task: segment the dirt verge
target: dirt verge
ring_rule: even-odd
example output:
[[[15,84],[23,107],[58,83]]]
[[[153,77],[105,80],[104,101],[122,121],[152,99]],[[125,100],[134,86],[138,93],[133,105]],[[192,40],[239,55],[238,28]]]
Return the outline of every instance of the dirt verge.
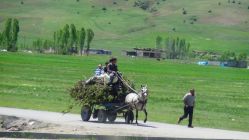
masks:
[[[52,124],[46,123],[39,121],[31,119],[21,118],[13,116],[10,116],[0,115],[0,131],[26,131],[39,129],[43,128],[47,128],[53,126]]]

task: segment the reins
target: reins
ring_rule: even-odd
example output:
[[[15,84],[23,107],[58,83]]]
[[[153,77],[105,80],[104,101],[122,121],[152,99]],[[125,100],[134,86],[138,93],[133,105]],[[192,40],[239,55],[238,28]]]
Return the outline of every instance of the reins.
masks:
[[[131,90],[137,94],[139,93],[129,85],[122,77],[117,74],[118,77],[122,82],[124,84]]]

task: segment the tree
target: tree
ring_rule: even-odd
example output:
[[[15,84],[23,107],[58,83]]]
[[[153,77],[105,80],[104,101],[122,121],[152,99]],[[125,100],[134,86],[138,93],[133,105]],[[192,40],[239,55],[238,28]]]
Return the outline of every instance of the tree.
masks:
[[[6,44],[4,44],[8,47],[6,48],[9,48],[11,40],[11,27],[12,19],[11,18],[7,19],[7,21],[5,23],[5,28],[3,32],[3,36]]]
[[[42,47],[43,43],[41,39],[37,39],[36,41],[33,41],[33,46],[37,52],[42,53],[44,52],[44,49]]]
[[[0,48],[3,44],[3,36],[1,32],[0,33]]]
[[[70,27],[70,45],[71,49],[75,49],[77,52],[77,33],[76,28],[74,24],[71,24]]]
[[[221,55],[220,60],[221,61],[236,61],[237,59],[236,54],[233,52],[228,51],[226,52],[225,52]]]
[[[19,23],[17,19],[13,19],[13,21],[10,17],[9,20],[8,18],[5,24],[5,28],[3,33],[3,37],[6,44],[5,45],[7,46],[7,50],[10,51],[14,52],[17,51],[17,47],[16,44],[18,39],[19,27]]]
[[[84,28],[81,28],[79,36],[80,52],[81,56],[82,54],[82,52],[84,47],[85,39],[86,35],[85,30]]]
[[[187,55],[189,51],[190,45],[190,43],[187,44],[185,40],[186,39],[181,39],[178,37],[175,39],[170,39],[168,38],[167,37],[165,45],[166,44],[165,50],[166,52],[166,58],[173,59],[182,59],[186,58]]]
[[[89,55],[90,45],[90,44],[94,37],[94,31],[93,33],[92,29],[87,29],[87,51],[86,49],[87,55]]]
[[[246,61],[247,59],[247,54],[245,53],[240,53],[238,57],[238,60],[241,61]]]
[[[67,54],[68,52],[68,45],[70,34],[69,30],[69,26],[70,25],[66,24],[63,29],[62,34],[63,32],[62,39],[62,54]]]
[[[156,42],[156,49],[161,50],[162,48],[161,49],[162,45],[162,37],[158,36],[157,35]]]
[[[18,34],[20,29],[19,28],[19,23],[17,19],[15,19],[13,20],[12,31],[12,36],[11,47],[10,51],[17,51],[17,46],[16,46],[18,38]]]

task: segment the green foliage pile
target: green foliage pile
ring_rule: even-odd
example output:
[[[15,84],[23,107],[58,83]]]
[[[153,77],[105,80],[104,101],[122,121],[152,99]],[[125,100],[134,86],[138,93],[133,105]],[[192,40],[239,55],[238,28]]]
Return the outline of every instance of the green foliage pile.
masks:
[[[87,84],[86,85],[85,81],[78,81],[70,91],[70,95],[75,101],[79,102],[84,105],[90,105],[97,104],[105,102],[109,102],[113,100],[113,96],[110,95],[110,91],[111,91],[110,87],[107,86],[96,82],[97,83]]]
[[[82,105],[88,105],[90,106],[103,103],[111,102],[115,101],[124,102],[125,98],[126,95],[132,92],[128,87],[122,84],[120,89],[117,89],[117,91],[113,91],[112,87],[109,86],[102,83],[101,81],[95,80],[94,81],[87,84],[86,83],[85,81],[81,80],[80,79],[70,90],[70,94],[71,98],[75,100],[76,102],[81,104]],[[133,88],[134,88],[134,84],[129,80],[126,79],[125,81]]]

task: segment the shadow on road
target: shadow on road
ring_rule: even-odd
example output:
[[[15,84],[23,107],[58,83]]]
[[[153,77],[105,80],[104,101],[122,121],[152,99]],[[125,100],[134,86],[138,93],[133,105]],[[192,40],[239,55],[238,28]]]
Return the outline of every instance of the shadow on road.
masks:
[[[89,121],[84,123],[89,123],[87,122],[91,123],[107,124],[115,124],[113,125],[118,124],[130,125],[134,126],[143,127],[158,128],[156,127],[151,125],[138,123],[139,124],[134,123],[130,124],[126,124],[125,122],[119,122],[121,121],[117,122],[107,122],[103,123],[96,121],[91,120]]]

